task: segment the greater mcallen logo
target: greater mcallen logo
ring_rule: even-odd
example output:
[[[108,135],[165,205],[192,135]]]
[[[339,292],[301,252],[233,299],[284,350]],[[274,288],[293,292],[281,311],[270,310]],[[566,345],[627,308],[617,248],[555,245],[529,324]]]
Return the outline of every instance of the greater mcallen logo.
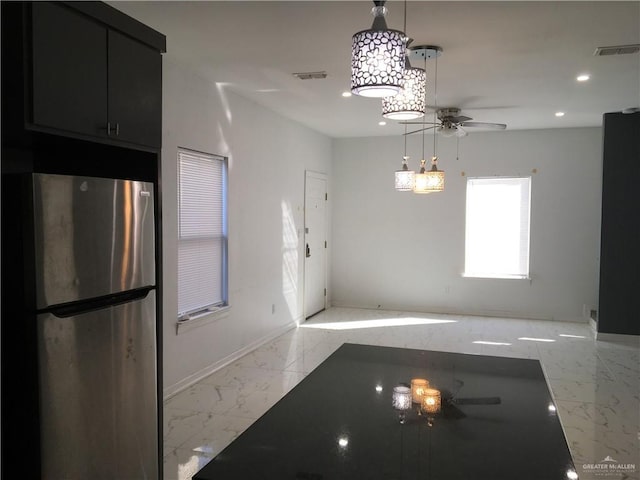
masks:
[[[597,463],[593,464],[582,464],[583,471],[603,476],[608,475],[628,474],[628,473],[636,471],[636,464],[630,464],[620,463],[608,455],[604,459]]]

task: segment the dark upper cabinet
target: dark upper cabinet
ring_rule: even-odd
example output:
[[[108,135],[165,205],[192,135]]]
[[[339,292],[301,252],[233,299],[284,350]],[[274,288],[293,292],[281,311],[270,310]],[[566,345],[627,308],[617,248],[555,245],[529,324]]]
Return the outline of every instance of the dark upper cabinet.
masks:
[[[30,108],[27,112],[27,122],[32,129],[84,138],[88,137],[116,144],[132,144],[156,148],[161,146],[162,69],[160,50],[140,41],[70,5],[62,3],[34,2],[31,6],[32,29],[31,58],[31,87]],[[96,6],[98,13],[104,13],[102,5],[94,5],[90,2],[78,2],[78,8],[88,8],[90,15]],[[126,17],[113,9],[105,11],[119,20],[118,14]]]
[[[112,29],[109,34],[108,63],[109,67],[108,78],[108,112],[111,134],[116,136],[119,140],[154,146],[161,146],[162,85],[161,81],[162,67],[160,54],[151,48]]]
[[[107,123],[107,28],[83,15],[65,7],[45,2],[35,2],[32,6],[32,123],[39,126],[50,127],[65,131],[95,136],[105,135]]]

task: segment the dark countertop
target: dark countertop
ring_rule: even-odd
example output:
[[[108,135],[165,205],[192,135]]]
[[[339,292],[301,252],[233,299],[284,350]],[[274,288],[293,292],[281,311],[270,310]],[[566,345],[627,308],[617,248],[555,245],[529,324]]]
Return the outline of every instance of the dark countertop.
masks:
[[[262,479],[270,480],[301,479],[325,480],[332,479],[380,479],[513,480],[567,480],[567,471],[574,469],[570,454],[557,414],[549,406],[553,404],[539,361],[349,344],[344,344],[333,354],[197,474],[193,480]],[[400,424],[398,413],[390,406],[393,387],[417,377],[427,378],[433,387],[443,391],[443,409],[429,424],[426,416],[417,414],[415,405],[407,414],[405,424]],[[465,399],[474,399],[500,396],[500,404],[486,405],[464,404]],[[460,402],[454,405],[444,399],[453,393]]]

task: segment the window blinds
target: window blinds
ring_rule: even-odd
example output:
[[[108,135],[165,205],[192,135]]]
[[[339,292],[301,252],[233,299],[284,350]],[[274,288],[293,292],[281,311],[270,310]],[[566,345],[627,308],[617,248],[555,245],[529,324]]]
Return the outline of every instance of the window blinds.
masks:
[[[226,208],[226,174],[225,161],[223,157],[183,150],[179,150],[178,157],[178,316],[181,317],[225,303],[226,287]]]
[[[495,178],[469,178],[467,182],[465,255],[465,276],[503,278],[528,278],[529,274],[530,177],[497,177]]]

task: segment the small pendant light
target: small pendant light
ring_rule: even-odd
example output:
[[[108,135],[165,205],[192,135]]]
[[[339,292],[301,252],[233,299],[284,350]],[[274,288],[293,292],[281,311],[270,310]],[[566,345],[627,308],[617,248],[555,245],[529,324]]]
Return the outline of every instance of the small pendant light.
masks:
[[[420,162],[420,169],[419,173],[415,174],[415,180],[414,185],[413,192],[418,194],[422,194],[433,193],[427,188],[428,182],[425,165],[427,160],[423,159]]]
[[[424,191],[419,193],[429,193],[440,192],[444,190],[445,176],[444,171],[438,170],[437,165],[437,157],[433,156],[431,160],[432,165],[431,170],[427,171],[425,175],[426,180],[424,188]]]
[[[413,192],[419,194],[424,194],[431,193],[431,191],[428,187],[428,178],[425,166],[427,161],[424,159],[425,153],[425,129],[422,132],[422,149],[423,157],[420,163],[420,168],[419,173],[416,174],[414,183]]]
[[[358,32],[352,36],[351,79],[351,91],[355,94],[370,97],[386,97],[398,94],[403,87],[406,50],[406,41],[404,32],[387,28],[385,17],[387,10],[384,6],[387,0],[374,0],[375,7],[371,10],[375,18],[371,29]]]
[[[406,146],[407,138],[406,133],[407,127],[405,124],[404,149],[404,154],[403,159],[402,166],[400,170],[395,171],[395,189],[398,191],[411,191],[414,189],[415,181],[415,172],[408,169],[408,165],[407,162],[409,158],[406,154]]]
[[[437,143],[436,128],[433,128],[433,156],[431,160],[431,169],[426,172],[426,161],[424,158],[424,146],[425,130],[422,131],[423,151],[423,158],[421,161],[421,168],[419,173],[415,177],[414,193],[425,194],[444,191],[444,184],[445,176],[444,171],[438,170],[437,165],[436,145]],[[436,124],[437,100],[437,54],[436,56],[434,80],[434,116],[433,123]]]
[[[408,169],[407,160],[410,158],[407,156],[403,156],[403,160],[401,169],[395,172],[395,189],[398,191],[412,191],[414,187],[415,181],[415,172]]]

